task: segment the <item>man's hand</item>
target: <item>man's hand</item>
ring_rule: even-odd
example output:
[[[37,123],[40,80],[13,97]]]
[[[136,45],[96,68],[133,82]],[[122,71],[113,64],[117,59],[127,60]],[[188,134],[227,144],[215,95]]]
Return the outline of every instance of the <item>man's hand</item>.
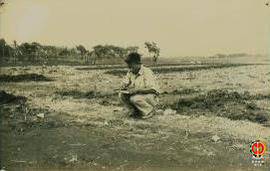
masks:
[[[132,94],[136,94],[140,91],[139,90],[134,88],[130,88],[126,90],[130,93],[128,94],[134,95]]]
[[[121,87],[120,85],[120,89],[125,90],[130,86],[130,82],[122,82]]]

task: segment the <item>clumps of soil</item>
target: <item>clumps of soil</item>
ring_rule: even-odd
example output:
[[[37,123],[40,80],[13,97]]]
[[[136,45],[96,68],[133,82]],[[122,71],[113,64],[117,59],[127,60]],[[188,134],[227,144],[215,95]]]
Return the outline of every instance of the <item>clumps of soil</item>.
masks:
[[[82,98],[86,98],[90,99],[94,98],[100,94],[97,92],[95,93],[94,91],[90,91],[85,93],[86,92],[82,92],[77,90],[72,90],[68,91],[59,91],[55,93],[61,96],[69,96],[76,99]]]
[[[6,93],[5,91],[1,91],[0,89],[0,105],[2,104],[11,103],[20,102],[24,102],[26,101],[26,97],[22,96],[16,96],[12,94]]]
[[[1,126],[9,128],[19,134],[21,134],[26,131],[32,130],[38,128],[50,128],[63,127],[67,125],[67,115],[62,114],[62,113],[58,115],[46,108],[32,107],[31,107],[26,103],[21,103],[17,104],[11,103],[13,104],[5,104],[1,106],[0,111],[0,119],[2,122],[0,124],[0,128]]]
[[[32,74],[28,74],[12,75],[0,75],[0,82],[18,82],[35,81],[52,81],[52,80],[42,75],[33,73]]]
[[[83,92],[76,90],[73,90],[69,91],[59,91],[55,93],[62,96],[71,96],[71,97],[76,99],[85,98],[89,99],[98,98],[109,98],[117,95],[117,93],[113,93],[109,94],[107,93],[101,94],[103,93],[93,91]]]
[[[210,91],[205,94],[201,94],[197,96],[193,97],[185,98],[181,98],[170,106],[171,107],[179,112],[190,113],[194,114],[197,113],[196,111],[202,111],[200,110],[206,111],[212,115],[226,117],[233,120],[248,120],[260,123],[264,123],[270,120],[270,113],[260,108],[253,102],[250,100],[266,98],[269,96],[265,96],[259,95],[252,96],[247,92],[242,93],[234,92],[236,91],[231,92],[227,90],[222,90],[218,89]]]
[[[197,93],[200,91],[198,90],[187,88],[188,89],[179,90],[175,90],[169,93],[167,92],[164,93],[166,94],[181,95],[184,95]]]
[[[218,90],[213,90],[206,93],[207,94],[202,94],[193,98],[187,99],[179,99],[178,103],[176,104],[179,106],[187,106],[193,108],[197,108],[212,109],[212,108],[224,106],[225,104],[229,102],[242,103],[245,101],[243,100],[248,100],[250,95],[247,93],[241,95],[237,92],[230,92],[227,90],[222,90],[216,89]]]
[[[83,92],[76,90],[73,90],[69,91],[59,91],[55,93],[58,95],[60,95],[60,97],[59,96],[57,97],[56,95],[56,98],[68,97],[71,97],[75,99],[83,99],[81,98],[88,99],[94,99],[96,103],[97,103],[104,106],[111,106],[109,105],[117,106],[119,105],[118,100],[118,94],[117,92],[113,93],[102,93],[93,91]]]
[[[105,74],[107,74],[120,77],[124,76],[127,72],[127,70],[125,69],[119,69],[115,70],[110,70],[105,72]]]

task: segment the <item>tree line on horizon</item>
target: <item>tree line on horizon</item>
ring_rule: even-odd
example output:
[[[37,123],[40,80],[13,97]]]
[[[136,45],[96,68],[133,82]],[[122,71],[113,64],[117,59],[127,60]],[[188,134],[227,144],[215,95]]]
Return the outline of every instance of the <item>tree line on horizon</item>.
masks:
[[[125,58],[129,53],[134,52],[138,52],[139,48],[138,46],[121,47],[113,45],[98,45],[94,46],[91,50],[87,49],[82,45],[78,45],[71,48],[54,46],[50,45],[43,45],[37,42],[24,42],[20,44],[15,41],[14,40],[12,44],[8,44],[4,39],[0,39],[0,59],[2,62],[15,64],[28,62],[29,63],[38,63],[45,64],[50,61],[57,60],[61,59],[61,61],[66,60],[79,61],[85,64],[91,64],[95,65],[98,60],[109,59],[120,60]],[[155,42],[145,42],[145,46],[152,57],[153,62],[157,63],[160,53],[160,49]]]

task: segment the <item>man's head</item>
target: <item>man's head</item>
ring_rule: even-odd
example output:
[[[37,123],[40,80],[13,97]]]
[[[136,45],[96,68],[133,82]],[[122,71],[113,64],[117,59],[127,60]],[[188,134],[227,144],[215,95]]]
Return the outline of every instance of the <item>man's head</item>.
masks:
[[[134,53],[130,53],[125,60],[126,64],[127,62],[128,67],[131,71],[132,73],[137,74],[139,71],[141,67],[141,55],[135,52]]]

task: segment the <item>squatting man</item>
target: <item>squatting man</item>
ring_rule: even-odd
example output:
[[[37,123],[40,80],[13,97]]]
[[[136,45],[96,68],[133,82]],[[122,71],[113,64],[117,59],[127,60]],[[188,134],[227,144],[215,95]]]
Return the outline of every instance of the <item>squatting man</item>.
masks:
[[[125,61],[128,66],[129,70],[126,75],[122,82],[121,89],[119,95],[120,100],[123,104],[125,108],[125,115],[132,117],[145,119],[149,118],[156,114],[156,107],[159,101],[158,97],[160,93],[160,89],[157,83],[156,77],[154,75],[151,69],[146,67],[141,64],[141,55],[137,53],[130,53],[125,60]]]

